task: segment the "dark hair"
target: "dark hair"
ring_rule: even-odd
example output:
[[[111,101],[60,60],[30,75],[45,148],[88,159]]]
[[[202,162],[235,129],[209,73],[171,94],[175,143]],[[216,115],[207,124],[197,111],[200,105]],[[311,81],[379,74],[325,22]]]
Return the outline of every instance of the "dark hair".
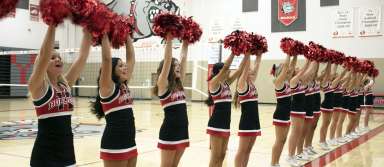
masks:
[[[99,75],[97,79],[97,94],[96,98],[94,102],[91,102],[91,112],[96,115],[97,118],[100,119],[104,117],[104,112],[102,108],[101,101],[101,97],[99,93],[100,87],[99,83],[100,81],[101,68],[100,67],[99,74]],[[117,85],[115,86],[119,87],[121,83],[119,82],[119,78],[116,74],[115,72],[115,68],[118,64],[118,61],[122,59],[119,58],[112,58],[112,81]],[[126,81],[123,82],[126,83]]]
[[[220,62],[216,63],[215,63],[212,69],[212,72],[210,76],[208,76],[208,82],[217,75],[224,66],[224,63]],[[214,105],[214,103],[209,91],[208,89],[208,97],[205,101],[205,105],[206,103],[209,107],[210,106]]]
[[[169,72],[167,79],[168,81],[168,89],[171,91],[177,89],[183,90],[183,86],[181,81],[180,78],[177,78],[174,72],[175,66],[176,61],[179,61],[175,58],[172,58],[171,66]],[[162,60],[159,65],[157,69],[157,78],[156,82],[157,82],[159,76],[163,68],[164,62],[164,60]],[[152,90],[152,93],[156,96],[158,96],[158,86],[156,83],[154,87]]]

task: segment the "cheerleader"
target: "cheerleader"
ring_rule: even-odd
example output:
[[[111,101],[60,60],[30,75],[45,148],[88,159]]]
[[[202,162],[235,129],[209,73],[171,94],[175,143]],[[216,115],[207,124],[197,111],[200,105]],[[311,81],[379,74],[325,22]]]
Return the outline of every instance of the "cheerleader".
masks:
[[[345,75],[347,71],[345,68],[341,74],[342,75],[337,75],[335,79],[332,82],[332,86],[334,89],[333,108],[333,110],[329,132],[330,136],[329,144],[332,146],[337,146],[338,144],[338,143],[335,137],[336,129],[337,122],[339,118],[341,112],[343,111],[341,107],[342,107],[342,94],[343,90],[341,84],[341,80]],[[336,67],[338,66],[337,64]]]
[[[354,129],[354,125],[356,121],[357,115],[357,103],[358,97],[357,88],[358,80],[360,79],[358,75],[355,71],[353,71],[352,76],[352,82],[350,90],[349,107],[347,111],[348,116],[349,120],[346,131],[345,135],[347,138],[347,140],[351,140],[355,138],[357,137],[352,133]]]
[[[364,103],[363,107],[366,112],[364,119],[364,131],[369,131],[369,119],[370,115],[373,111],[373,93],[372,89],[375,83],[375,78],[373,77],[371,78],[369,78],[364,81]]]
[[[318,74],[319,68],[319,64],[320,63],[316,62],[315,67],[315,72],[313,73],[312,80],[313,88],[312,86],[312,91],[310,91],[309,96],[313,96],[311,98],[311,104],[308,110],[312,112],[313,112],[313,119],[307,119],[308,125],[307,135],[305,136],[304,147],[304,152],[309,155],[313,155],[317,154],[317,153],[312,145],[313,138],[315,129],[316,129],[319,118],[321,113],[320,110],[321,101],[320,90],[320,80],[317,74]]]
[[[342,112],[339,113],[339,118],[337,122],[336,129],[336,139],[339,145],[347,142],[346,137],[343,137],[342,133],[343,125],[346,115],[349,111],[350,96],[349,92],[352,86],[352,74],[348,69],[348,75],[345,76],[341,81],[341,88],[343,89],[342,98],[342,104],[341,108]]]
[[[188,117],[187,115],[186,98],[183,85],[186,69],[186,65],[188,49],[188,45],[187,41],[183,41],[181,50],[180,61],[172,57],[172,45],[173,35],[168,34],[166,38],[166,42],[164,58],[160,63],[157,72],[158,76],[156,85],[153,90],[154,95],[157,95],[160,99],[160,103],[164,111],[164,118],[160,129],[158,147],[161,151],[161,167],[178,166],[180,160],[184,152],[186,147],[189,147]]]
[[[74,85],[85,65],[88,56],[91,43],[91,35],[85,30],[79,56],[72,64],[66,74],[63,74],[63,62],[59,54],[54,51],[55,32],[56,28],[52,26],[49,26],[38,57],[35,62],[33,71],[28,82],[28,88],[32,97],[38,119],[38,130],[36,139],[33,148],[30,162],[30,166],[35,167],[68,166],[75,166],[76,163],[73,142],[73,136],[71,126],[71,116],[73,109],[73,100],[70,88]]]
[[[324,73],[324,76],[321,82],[321,88],[324,93],[324,99],[321,105],[322,121],[322,125],[320,129],[320,142],[319,144],[322,150],[330,150],[330,148],[326,142],[326,137],[329,125],[331,120],[333,108],[333,92],[332,83],[331,66],[332,66],[331,62],[328,62]]]
[[[92,112],[96,115],[98,119],[105,117],[106,121],[106,126],[102,136],[101,142],[100,157],[103,161],[105,167],[131,167],[136,166],[137,152],[135,138],[136,133],[132,105],[132,97],[128,87],[128,83],[132,76],[135,60],[133,45],[130,38],[127,39],[126,46],[126,64],[119,58],[111,58],[111,52],[110,43],[108,38],[105,34],[102,39],[102,62],[100,72],[97,83],[98,83],[98,93],[96,97],[96,101],[93,104]]]
[[[261,54],[257,54],[255,61],[254,66],[251,70],[250,65],[249,55],[245,55],[244,59],[245,63],[244,68],[238,80],[236,93],[234,98],[235,100],[235,105],[237,108],[237,103],[240,103],[241,107],[241,116],[239,126],[239,130],[238,134],[240,138],[239,145],[235,160],[235,166],[240,167],[247,166],[250,154],[251,151],[256,139],[256,137],[261,135],[259,115],[258,108],[258,96],[257,89],[254,83],[257,78],[257,76],[261,59]]]
[[[225,157],[226,152],[230,133],[231,109],[232,96],[231,91],[229,86],[241,73],[246,59],[243,59],[238,70],[231,75],[229,69],[234,57],[233,52],[224,63],[218,63],[214,64],[210,78],[208,80],[208,90],[209,96],[205,103],[209,106],[213,106],[213,112],[209,120],[208,125],[207,132],[210,136],[210,142],[211,156],[209,166],[212,167],[222,166],[223,161]]]
[[[360,81],[359,79],[359,83],[358,100],[358,108],[357,117],[358,117],[356,122],[355,129],[355,133],[359,136],[363,133],[363,129],[358,125],[360,125],[360,121],[361,113],[363,112],[364,108],[364,87],[363,83],[366,79],[366,74],[361,74],[362,76]]]
[[[288,155],[287,162],[292,166],[297,166],[299,165],[297,161],[296,162],[295,154],[298,143],[297,137],[302,135],[302,131],[304,123],[304,121],[306,113],[304,108],[305,102],[305,91],[307,87],[307,85],[306,85],[308,77],[304,75],[310,64],[310,60],[309,62],[308,58],[303,68],[298,71],[292,78],[290,81],[290,86],[292,93],[291,111],[290,114],[292,121],[292,130],[289,137],[288,144]]]
[[[279,160],[288,134],[290,123],[291,94],[291,90],[289,86],[289,82],[288,82],[291,78],[295,67],[297,62],[297,56],[294,56],[290,62],[290,55],[287,55],[285,60],[283,64],[282,64],[277,67],[274,64],[273,66],[271,74],[275,77],[274,81],[276,98],[277,99],[277,103],[275,111],[273,115],[273,124],[275,127],[275,142],[272,149],[271,167],[279,167]]]
[[[314,81],[314,77],[317,70],[318,63],[316,61],[312,61],[310,69],[309,67],[303,76],[309,76],[307,80],[306,78],[304,83],[308,86],[307,87],[305,91],[305,102],[304,106],[305,114],[305,119],[302,130],[301,135],[298,139],[297,150],[297,156],[296,156],[298,160],[307,161],[309,161],[311,157],[309,156],[312,155],[306,152],[308,151],[304,151],[304,142],[307,137],[308,136],[314,120],[314,112],[313,108],[314,102],[315,87],[316,85]]]

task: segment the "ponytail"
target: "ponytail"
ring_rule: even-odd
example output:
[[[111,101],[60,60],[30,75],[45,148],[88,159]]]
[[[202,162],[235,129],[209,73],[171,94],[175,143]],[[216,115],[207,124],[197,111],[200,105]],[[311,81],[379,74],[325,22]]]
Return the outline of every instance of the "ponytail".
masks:
[[[99,120],[105,116],[103,109],[102,110],[101,97],[99,92],[100,88],[99,84],[100,74],[97,80],[97,93],[96,98],[94,102],[91,102],[91,113],[93,113]],[[101,73],[101,70],[100,71]]]

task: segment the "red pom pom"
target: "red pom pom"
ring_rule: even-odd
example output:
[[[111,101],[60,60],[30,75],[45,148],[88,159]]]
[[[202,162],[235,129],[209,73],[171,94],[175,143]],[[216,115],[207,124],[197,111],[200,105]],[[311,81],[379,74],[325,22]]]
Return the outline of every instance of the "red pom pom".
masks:
[[[183,40],[187,41],[191,44],[194,43],[199,40],[202,34],[202,30],[199,25],[199,24],[194,21],[193,21],[191,17],[187,18],[183,18],[185,17],[181,18],[182,23],[184,27],[184,32],[181,38]]]
[[[84,26],[85,24],[85,22],[94,11],[99,2],[95,0],[68,0],[69,3],[71,8],[72,16],[72,21],[76,24]]]
[[[258,55],[264,53],[268,51],[268,46],[266,38],[263,36],[251,33],[251,34],[248,35],[248,40],[251,45],[249,51],[252,55]]]
[[[98,3],[99,4],[95,7],[95,11],[92,13],[90,15],[84,22],[84,28],[86,28],[91,34],[93,38],[92,41],[94,46],[100,44],[103,35],[109,33],[111,26],[112,18],[116,16],[111,10],[107,8],[104,4]]]
[[[355,57],[348,56],[350,57],[346,57],[343,64],[344,68],[349,69],[347,70],[352,70],[356,72],[358,71],[359,62],[357,58]]]
[[[302,42],[295,40],[292,39],[292,38],[284,37],[286,38],[282,38],[280,42],[280,47],[283,51],[285,53],[289,55],[290,56],[296,56],[302,54],[304,54],[305,55],[308,50],[308,49]]]
[[[16,8],[16,6],[18,2],[18,0],[1,0],[0,5],[0,19],[4,17],[9,16],[7,15],[11,12],[14,12]]]
[[[234,31],[229,35],[226,36],[224,40],[224,48],[230,48],[232,52],[234,55],[238,55],[246,53],[251,47],[251,43],[248,41],[249,35],[248,33],[244,31],[237,30],[235,31]]]
[[[40,3],[40,9],[42,16],[43,20],[47,25],[56,26],[61,23],[62,23],[65,18],[70,15],[71,11],[70,10],[69,4],[67,0],[41,0]]]
[[[127,42],[128,34],[129,36],[132,32],[132,25],[130,22],[128,17],[121,15],[116,15],[113,19],[111,23],[111,30],[109,34],[109,38],[111,41],[112,47],[117,49],[125,45],[126,40]]]
[[[164,38],[166,37],[167,33],[171,33],[173,37],[178,38],[182,37],[184,29],[184,27],[181,21],[181,17],[178,16],[174,14],[168,13],[162,13],[155,16],[155,18],[153,20],[153,28],[152,26],[153,31],[156,35],[161,37]]]
[[[327,52],[326,48],[325,48],[321,45],[315,43],[311,41],[310,43],[309,41],[308,51],[305,56],[306,58],[310,60],[319,62],[323,63],[328,61],[328,58],[326,52]]]

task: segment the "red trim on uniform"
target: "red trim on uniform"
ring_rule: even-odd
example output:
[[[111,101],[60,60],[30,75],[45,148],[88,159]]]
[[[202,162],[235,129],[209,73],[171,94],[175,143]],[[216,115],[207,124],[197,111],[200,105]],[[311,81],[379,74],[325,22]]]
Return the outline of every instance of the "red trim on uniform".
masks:
[[[127,160],[137,156],[138,154],[137,149],[135,149],[128,152],[122,153],[112,153],[104,152],[100,152],[100,159],[107,160]]]
[[[341,108],[336,108],[335,107],[334,112],[342,112],[345,111]]]
[[[277,122],[273,121],[273,125],[278,126],[285,126],[283,127],[288,126],[290,126],[291,123],[290,122],[286,123],[282,122]]]
[[[320,117],[321,113],[322,112],[314,112],[314,117]]]
[[[330,113],[334,110],[332,109],[325,109],[321,108],[320,111],[326,113]]]
[[[166,144],[158,143],[157,147],[160,149],[167,150],[176,150],[183,149],[187,147],[189,147],[189,142],[184,142],[186,143],[172,144]]]
[[[305,112],[303,112],[303,114],[290,113],[291,118],[292,117],[305,119]]]
[[[358,138],[335,149],[324,155],[312,161],[305,164],[304,167],[314,167],[325,166],[335,160],[352,150],[362,144],[384,131],[384,124],[382,124],[382,125],[361,136]]]
[[[356,115],[358,113],[355,111],[347,111],[347,114],[350,115]]]
[[[225,137],[226,138],[230,136],[230,132],[224,132],[216,131],[208,129],[207,129],[206,133],[211,135],[221,137]]]
[[[312,122],[314,119],[314,117],[305,117],[305,121],[308,122]]]
[[[261,132],[260,131],[258,132],[238,132],[238,136],[261,136]]]

